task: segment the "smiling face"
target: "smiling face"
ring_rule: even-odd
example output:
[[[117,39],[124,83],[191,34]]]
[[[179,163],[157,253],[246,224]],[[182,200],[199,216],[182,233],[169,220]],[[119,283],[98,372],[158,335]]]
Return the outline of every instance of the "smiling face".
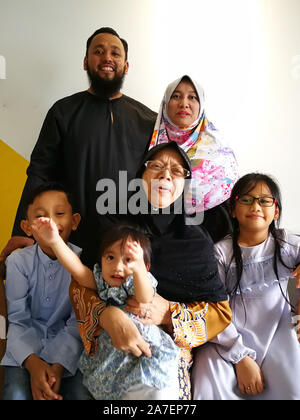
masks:
[[[270,207],[264,207],[259,204],[255,199],[251,205],[243,204],[236,200],[235,208],[232,212],[232,216],[237,219],[240,231],[240,238],[250,238],[254,235],[259,235],[262,241],[266,239],[269,231],[269,227],[273,220],[277,220],[279,216],[279,211],[278,207],[275,203]],[[263,198],[272,197],[272,194],[268,186],[263,182],[258,182],[252,190],[247,191],[247,195],[258,198]]]
[[[118,37],[108,33],[100,33],[93,38],[89,47],[87,56],[84,60],[84,69],[89,71],[93,77],[98,77],[104,80],[113,80],[121,77],[125,74],[127,74],[128,68],[128,63],[126,60],[124,47],[121,41]]]
[[[149,201],[155,208],[165,208],[169,206],[183,193],[185,182],[185,178],[172,175],[170,168],[173,167],[186,167],[183,159],[177,151],[171,148],[165,148],[154,155],[151,159],[152,161],[156,161],[165,168],[160,171],[154,171],[148,168],[146,168],[141,178],[146,182],[146,193]]]
[[[182,128],[189,126],[198,118],[200,110],[200,105],[198,96],[194,86],[190,81],[186,80],[181,81],[172,94],[168,104],[168,115],[170,119],[177,127]]]
[[[128,258],[126,258],[122,249],[122,239],[121,239],[109,246],[104,252],[101,258],[101,262],[102,274],[104,280],[112,287],[120,287],[126,280],[129,274],[128,265]]]
[[[27,213],[27,219],[21,221],[21,227],[28,236],[32,236],[31,224],[34,220],[40,217],[47,217],[52,219],[56,224],[60,235],[63,240],[67,242],[72,230],[76,230],[80,220],[80,215],[72,212],[72,208],[65,193],[61,191],[46,191],[39,195],[34,199],[33,203],[29,205]],[[46,254],[52,257],[55,255],[48,246],[39,242],[39,245]]]

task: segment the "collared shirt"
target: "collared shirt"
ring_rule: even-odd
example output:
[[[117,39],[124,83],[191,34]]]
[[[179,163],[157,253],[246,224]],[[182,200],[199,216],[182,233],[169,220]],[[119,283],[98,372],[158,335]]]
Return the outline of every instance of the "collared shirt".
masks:
[[[21,366],[27,357],[33,353],[50,364],[59,363],[65,367],[73,376],[76,372],[78,360],[83,349],[78,330],[75,316],[69,296],[70,275],[63,267],[58,260],[51,260],[36,244],[13,253],[7,258],[6,291],[9,327],[8,328],[6,353],[0,364],[10,366]],[[77,247],[69,243],[69,247],[79,256],[81,250]]]

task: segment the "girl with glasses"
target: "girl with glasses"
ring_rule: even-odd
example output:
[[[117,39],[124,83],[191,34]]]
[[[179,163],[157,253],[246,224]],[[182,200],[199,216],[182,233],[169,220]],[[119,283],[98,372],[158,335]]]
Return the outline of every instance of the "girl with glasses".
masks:
[[[194,399],[259,399],[263,400],[286,399],[300,399],[298,380],[300,373],[300,354],[296,331],[292,321],[291,307],[287,295],[288,280],[292,276],[296,277],[297,286],[300,287],[300,238],[278,227],[282,209],[280,191],[276,182],[266,174],[250,173],[239,179],[233,188],[230,203],[233,226],[233,233],[215,245],[215,250],[219,266],[219,271],[227,289],[233,314],[232,323],[210,343],[197,350],[193,371],[193,383]]]

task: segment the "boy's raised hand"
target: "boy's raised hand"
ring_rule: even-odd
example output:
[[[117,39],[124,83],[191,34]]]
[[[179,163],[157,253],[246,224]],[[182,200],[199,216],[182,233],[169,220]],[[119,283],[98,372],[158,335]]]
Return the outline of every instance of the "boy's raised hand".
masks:
[[[35,238],[37,241],[41,241],[48,244],[50,246],[54,243],[59,239],[59,232],[57,227],[55,223],[52,219],[44,217],[41,217],[34,220],[31,225],[32,232],[34,233]]]

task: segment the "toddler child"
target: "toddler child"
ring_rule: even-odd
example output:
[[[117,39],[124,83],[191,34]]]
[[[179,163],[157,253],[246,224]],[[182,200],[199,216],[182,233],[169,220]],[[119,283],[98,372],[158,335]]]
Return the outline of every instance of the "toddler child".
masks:
[[[178,373],[178,364],[179,350],[169,335],[156,325],[150,325],[139,322],[134,315],[128,314],[136,324],[143,337],[151,346],[151,357],[142,356],[138,357],[120,350],[115,349],[109,336],[105,331],[101,332],[98,341],[98,349],[95,355],[91,357],[83,353],[79,365],[84,377],[84,382],[95,399],[103,400],[114,399],[149,399],[178,399],[179,392]],[[80,260],[61,239],[56,226],[50,218],[40,218],[35,225],[35,231],[51,248],[57,257],[80,285],[97,290],[101,299],[112,305],[119,306],[123,308],[128,297],[134,295],[138,302],[148,303],[153,300],[157,283],[153,276],[149,273],[151,248],[149,239],[142,233],[131,226],[120,224],[113,225],[103,236],[100,253],[101,257],[101,265],[95,264],[94,273],[87,267],[82,264]]]

